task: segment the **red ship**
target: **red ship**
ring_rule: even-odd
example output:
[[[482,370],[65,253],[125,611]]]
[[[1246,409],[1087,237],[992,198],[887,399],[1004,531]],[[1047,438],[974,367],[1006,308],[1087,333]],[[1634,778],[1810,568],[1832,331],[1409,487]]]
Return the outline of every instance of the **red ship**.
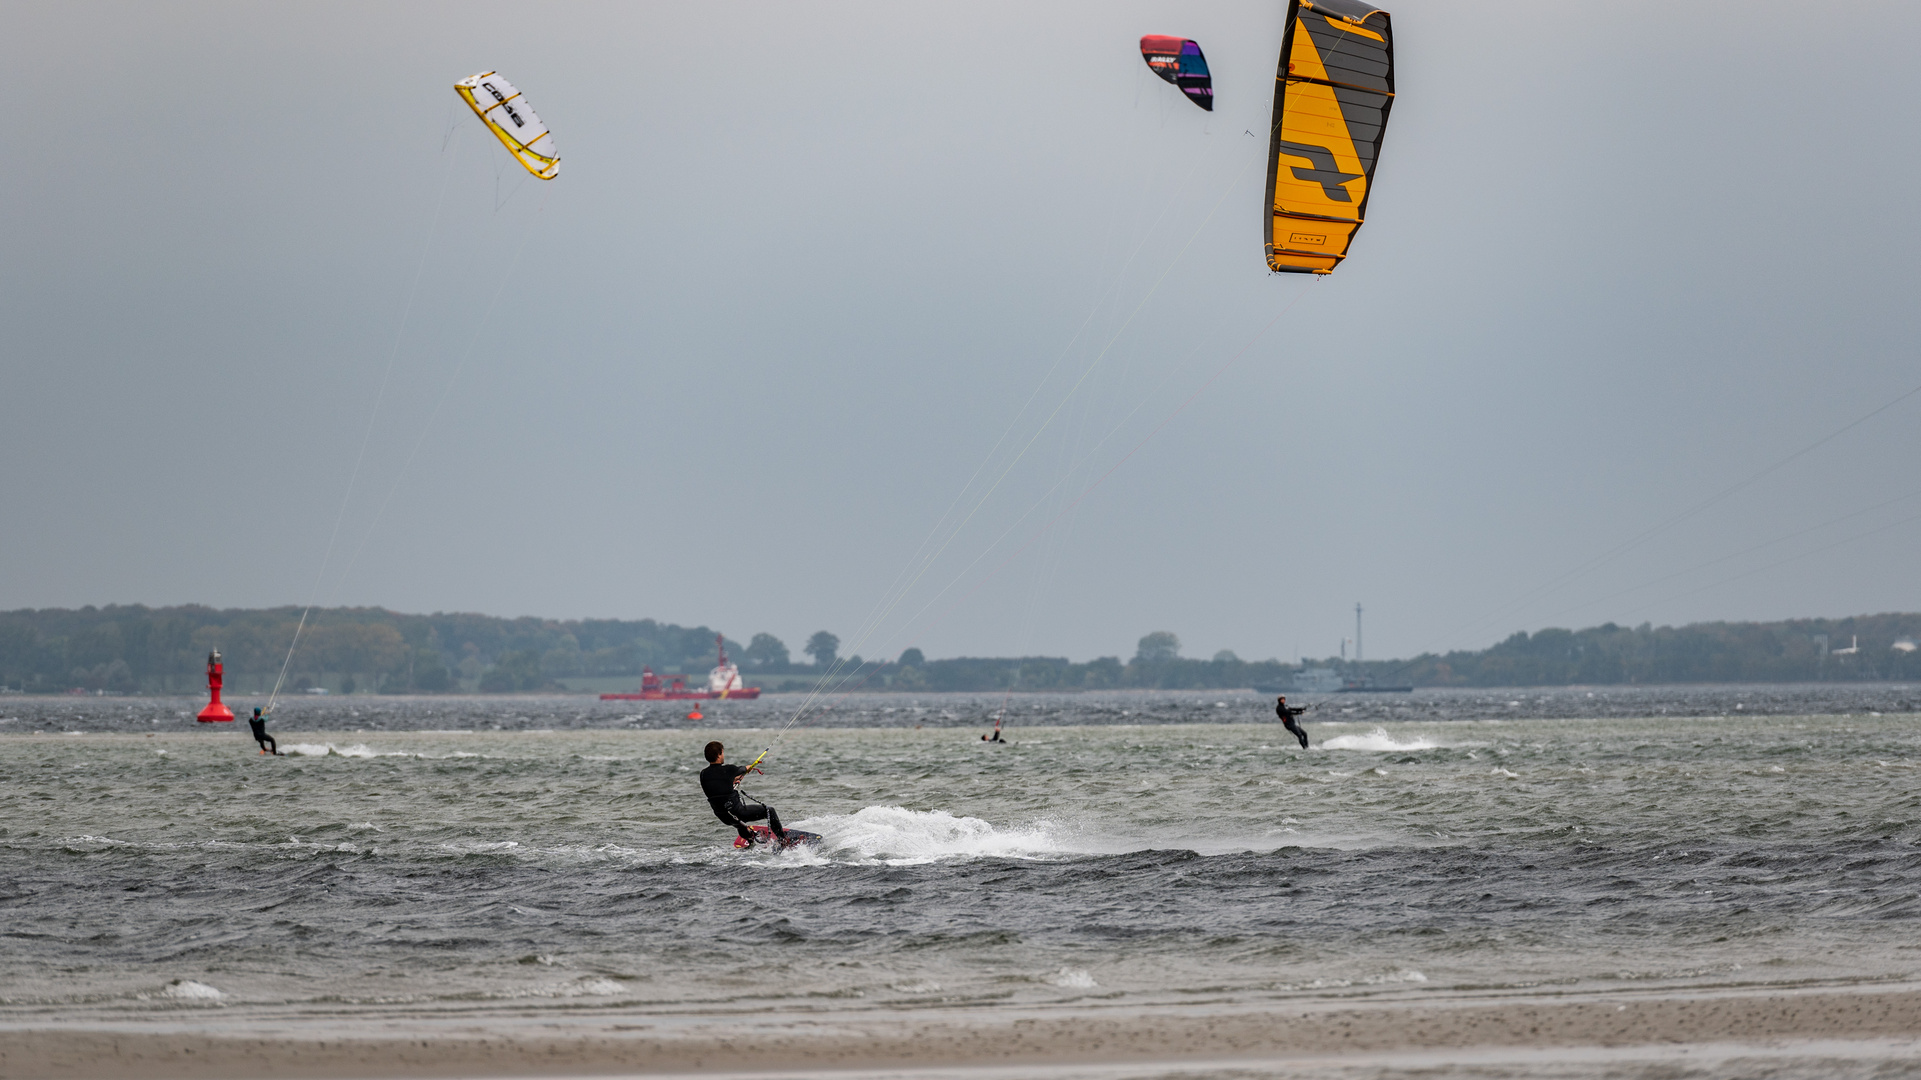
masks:
[[[762,688],[743,686],[738,666],[729,661],[725,653],[724,636],[716,635],[718,650],[718,665],[710,672],[708,689],[688,689],[683,676],[674,676],[667,682],[648,667],[643,667],[642,684],[638,692],[600,694],[600,700],[676,700],[757,699]]]

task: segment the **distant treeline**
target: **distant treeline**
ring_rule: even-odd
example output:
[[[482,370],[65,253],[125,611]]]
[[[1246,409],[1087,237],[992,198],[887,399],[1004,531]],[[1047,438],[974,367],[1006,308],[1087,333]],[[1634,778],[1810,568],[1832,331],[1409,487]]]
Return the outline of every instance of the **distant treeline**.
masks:
[[[310,686],[391,693],[467,691],[506,692],[548,689],[555,678],[573,675],[637,676],[643,667],[705,672],[714,665],[715,634],[705,627],[688,628],[652,621],[511,619],[471,614],[404,615],[372,607],[313,611],[291,661],[286,685],[296,691]],[[270,686],[280,672],[302,612],[297,607],[220,610],[197,606],[151,608],[136,605],[0,612],[0,686],[27,692],[58,692],[76,689],[121,692],[189,691],[204,687],[204,659],[213,648],[222,651],[228,685],[243,693]]]
[[[1209,660],[1179,658],[1177,637],[1163,632],[1144,637],[1134,659],[1124,664],[1115,656],[1078,664],[1057,658],[918,660],[917,649],[883,676],[893,689],[968,690],[1051,690],[1120,688],[1227,689],[1290,683],[1302,667],[1331,669],[1346,682],[1382,686],[1463,687],[1839,681],[1921,680],[1921,614],[1886,614],[1831,620],[1795,620],[1771,623],[1706,623],[1677,627],[1622,627],[1611,623],[1583,630],[1545,629],[1532,634],[1519,631],[1490,649],[1360,663],[1334,658],[1293,663],[1242,661],[1225,650]]]
[[[1805,619],[1766,623],[1716,622],[1674,627],[1623,627],[1612,623],[1582,630],[1546,629],[1530,634],[1520,631],[1487,650],[1426,654],[1409,661],[1367,662],[1365,674],[1377,679],[1426,686],[1515,686],[1921,680],[1921,614],[1895,613],[1832,619]]]
[[[286,688],[296,693],[311,686],[352,693],[532,692],[559,688],[558,680],[581,677],[638,678],[644,667],[701,681],[715,662],[715,631],[644,620],[553,620],[461,614],[406,615],[375,608],[320,609],[310,614],[287,672]],[[20,692],[200,692],[207,653],[221,650],[228,687],[239,694],[265,690],[278,678],[301,618],[300,608],[219,609],[197,606],[153,608],[137,605],[0,612],[0,688]],[[813,663],[795,663],[780,638],[756,633],[746,645],[728,638],[727,650],[749,676],[814,676],[833,671],[835,685],[873,690],[958,691],[1232,687],[1290,678],[1295,668],[1277,661],[1246,663],[1226,652],[1209,661],[1180,659],[1173,634],[1149,634],[1129,664],[1111,656],[1080,664],[1061,658],[927,660],[913,648],[894,661],[867,662],[857,655],[841,659],[836,635],[820,630],[803,648]]]
[[[1226,651],[1209,660],[1139,654],[1125,664],[1117,657],[1105,657],[1082,663],[1056,657],[923,659],[918,649],[910,649],[895,663],[874,667],[868,686],[901,691],[1065,691],[1123,689],[1228,689],[1290,682],[1299,667],[1275,660],[1247,662]]]
[[[1057,657],[928,659],[916,648],[886,662],[847,658],[835,683],[875,691],[1062,691],[1116,689],[1227,689],[1289,684],[1303,666],[1331,668],[1344,679],[1403,685],[1471,687],[1739,682],[1921,680],[1921,614],[1888,614],[1831,620],[1595,628],[1518,633],[1486,650],[1428,654],[1404,661],[1244,661],[1226,649],[1205,660],[1179,656],[1180,640],[1168,631],[1147,634],[1131,660],[1109,657],[1078,663]],[[592,677],[636,678],[644,668],[702,678],[714,662],[714,630],[642,620],[554,620],[461,614],[405,615],[371,607],[314,611],[288,670],[287,687],[388,693],[523,692],[556,689],[561,679]],[[204,684],[204,661],[210,649],[222,650],[229,688],[242,693],[263,690],[278,676],[300,618],[299,608],[220,610],[197,606],[150,608],[136,605],[0,612],[0,689],[16,692],[198,692]],[[805,644],[812,663],[793,663],[784,642],[765,632],[726,647],[749,676],[819,675],[839,662],[837,637],[821,630]]]

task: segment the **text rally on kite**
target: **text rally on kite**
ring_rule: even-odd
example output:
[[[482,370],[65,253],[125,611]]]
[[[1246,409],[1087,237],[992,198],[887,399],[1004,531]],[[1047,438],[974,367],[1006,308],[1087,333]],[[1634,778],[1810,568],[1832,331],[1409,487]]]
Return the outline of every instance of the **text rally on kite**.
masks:
[[[1165,35],[1147,35],[1140,38],[1140,49],[1147,66],[1161,78],[1180,89],[1193,103],[1210,112],[1213,108],[1213,93],[1210,73],[1203,53],[1195,41]]]
[[[1388,13],[1356,0],[1290,0],[1276,82],[1269,155],[1267,215],[1264,242],[1269,266],[1273,271],[1326,274],[1341,262],[1364,219],[1378,155],[1394,93],[1392,35]]]

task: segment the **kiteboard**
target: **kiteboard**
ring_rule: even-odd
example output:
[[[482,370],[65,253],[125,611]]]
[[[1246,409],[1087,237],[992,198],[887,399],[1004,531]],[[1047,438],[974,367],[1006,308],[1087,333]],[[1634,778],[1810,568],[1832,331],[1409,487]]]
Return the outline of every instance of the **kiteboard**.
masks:
[[[786,830],[787,840],[786,844],[781,844],[769,828],[760,824],[751,827],[756,836],[756,845],[772,845],[781,850],[801,846],[817,846],[823,838],[818,834],[791,828]],[[734,846],[738,849],[744,849],[750,846],[744,838],[736,836]]]

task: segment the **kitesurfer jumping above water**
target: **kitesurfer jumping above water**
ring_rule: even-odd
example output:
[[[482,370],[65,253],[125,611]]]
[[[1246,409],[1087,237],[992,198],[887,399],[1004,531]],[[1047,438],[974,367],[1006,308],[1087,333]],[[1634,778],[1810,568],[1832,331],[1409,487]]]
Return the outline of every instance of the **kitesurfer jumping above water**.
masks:
[[[1286,728],[1298,738],[1302,749],[1309,748],[1309,739],[1305,732],[1299,725],[1296,718],[1307,711],[1307,707],[1294,707],[1288,705],[1285,696],[1281,695],[1277,699],[1276,714]]]
[[[737,788],[743,775],[758,769],[726,764],[724,746],[717,740],[705,745],[704,755],[709,764],[699,775],[701,786],[716,816],[723,822],[735,828],[742,839],[750,845],[756,842],[756,835],[746,822],[766,819],[769,828],[784,847],[790,841],[774,808],[755,802],[749,802]]]

